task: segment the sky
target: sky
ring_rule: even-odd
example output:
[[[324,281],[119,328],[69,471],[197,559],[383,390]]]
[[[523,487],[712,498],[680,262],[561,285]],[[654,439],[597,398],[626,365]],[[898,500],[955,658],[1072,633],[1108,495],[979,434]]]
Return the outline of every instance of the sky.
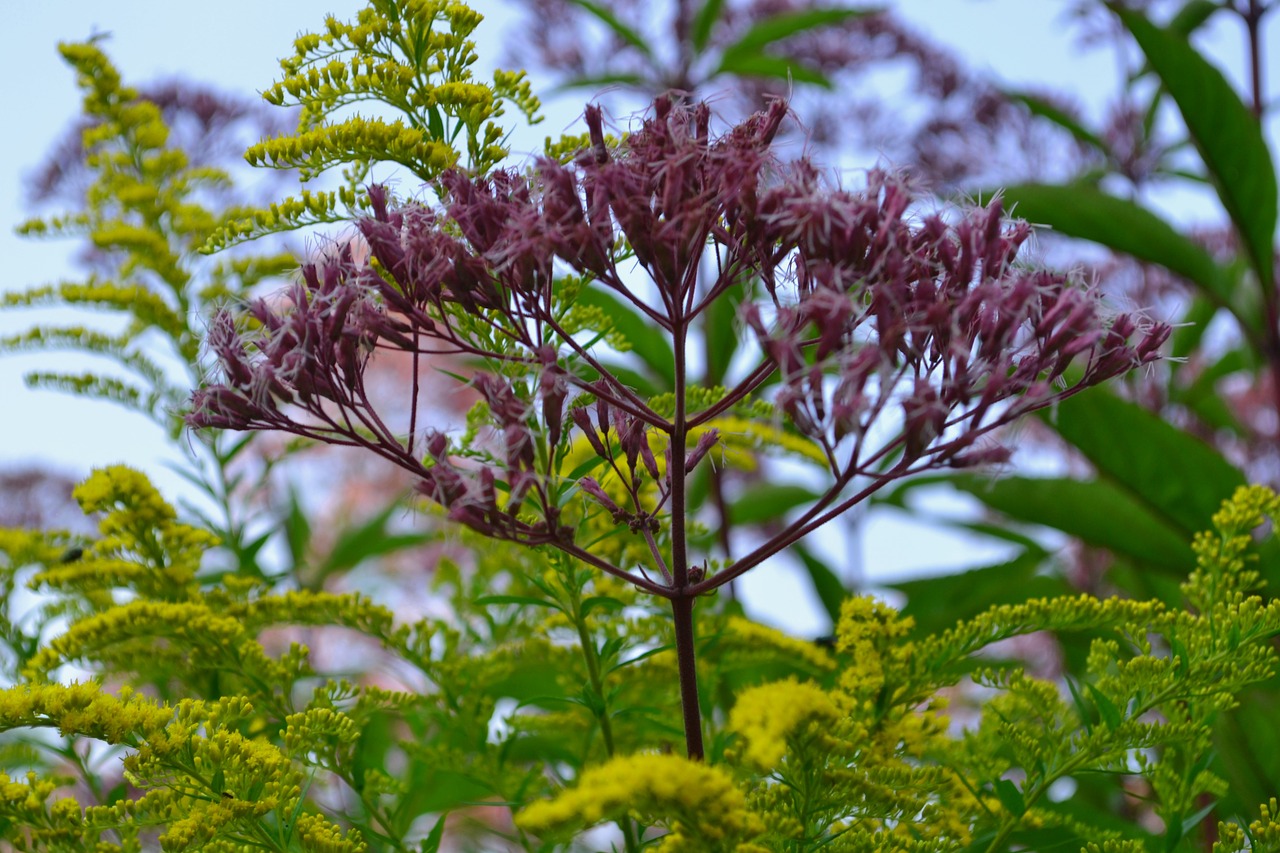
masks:
[[[277,58],[287,54],[298,31],[320,28],[326,11],[348,20],[365,4],[352,0],[269,0],[220,0],[215,4],[146,0],[52,0],[41,3],[0,0],[10,36],[0,57],[0,115],[9,116],[0,143],[0,290],[15,290],[72,276],[67,243],[18,238],[11,229],[28,215],[22,183],[80,108],[72,74],[56,54],[55,43],[109,32],[105,47],[128,84],[178,76],[243,94],[263,90],[277,77]],[[1099,117],[1116,90],[1116,60],[1105,51],[1082,52],[1068,21],[1069,0],[899,0],[890,3],[921,31],[951,49],[970,65],[1013,87],[1040,86],[1071,91],[1091,117]],[[42,356],[0,356],[0,467],[42,463],[80,478],[93,467],[125,461],[145,469],[169,495],[184,486],[164,465],[180,458],[161,432],[141,417],[106,404],[26,389],[20,377],[29,370],[56,367],[84,369],[76,359]],[[862,567],[875,576],[911,575],[947,566],[979,565],[996,560],[999,552],[924,526],[886,515],[867,528],[859,543]],[[1203,43],[1233,80],[1243,74],[1243,39],[1238,27],[1222,24],[1205,33]],[[747,584],[804,624],[816,606],[790,585],[759,571]],[[582,95],[549,103],[548,121],[512,147],[534,151],[544,134],[566,130],[580,112]],[[501,39],[519,36],[504,24],[503,4],[472,0],[488,17],[480,32],[481,59],[499,56]],[[0,311],[0,335],[21,331],[42,316],[32,311]],[[1207,215],[1201,199],[1170,199],[1169,216],[1183,222]],[[1263,42],[1280,47],[1280,15],[1276,15]],[[1273,99],[1280,91],[1274,58],[1267,87]],[[827,545],[840,550],[850,544],[836,536]]]

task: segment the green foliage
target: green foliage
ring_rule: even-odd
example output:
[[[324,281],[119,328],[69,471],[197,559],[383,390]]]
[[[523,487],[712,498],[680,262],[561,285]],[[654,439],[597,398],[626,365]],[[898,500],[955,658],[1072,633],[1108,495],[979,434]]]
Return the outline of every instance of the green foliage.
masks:
[[[629,850],[656,839],[661,851],[1006,850],[1015,845],[1179,850],[1203,835],[1206,802],[1222,797],[1225,785],[1214,766],[1212,727],[1247,687],[1275,676],[1280,602],[1263,602],[1252,531],[1280,514],[1280,496],[1261,487],[1240,488],[1193,544],[1196,566],[1181,587],[1183,604],[1073,596],[995,605],[940,632],[919,633],[912,619],[867,596],[845,600],[830,651],[733,615],[734,607],[707,602],[700,650],[711,765],[663,754],[679,733],[669,619],[648,597],[559,555],[487,546],[465,567],[444,568],[434,581],[451,614],[404,623],[361,595],[278,590],[200,565],[214,538],[181,521],[140,474],[120,467],[98,471],[76,491],[84,510],[100,514],[99,532],[68,562],[66,534],[5,532],[0,538],[0,580],[40,594],[34,617],[4,612],[5,677],[17,684],[0,694],[0,727],[6,730],[0,816],[19,850],[138,849],[139,840],[157,832],[163,849],[406,850],[444,813],[456,812],[449,834],[478,849],[570,850],[579,832],[610,822]],[[1065,687],[990,654],[997,644],[1047,631],[1091,635],[1086,671]],[[1118,824],[1051,793],[1068,779],[1093,803],[1143,782],[1162,832]],[[317,670],[311,646],[268,640],[285,626],[309,626],[315,643],[337,630],[362,652],[354,681],[335,667]],[[1219,850],[1270,849],[1239,840],[1271,838],[1268,805],[1260,822],[1223,825]],[[65,685],[46,680],[69,663],[93,680]],[[466,817],[470,805],[483,803],[511,817]],[[47,634],[54,618],[68,620],[65,631]]]

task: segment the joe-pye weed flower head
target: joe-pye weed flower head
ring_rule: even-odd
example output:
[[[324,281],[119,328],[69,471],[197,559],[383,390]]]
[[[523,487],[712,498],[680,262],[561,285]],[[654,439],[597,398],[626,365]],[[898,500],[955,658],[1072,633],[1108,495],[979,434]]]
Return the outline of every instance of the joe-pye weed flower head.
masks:
[[[359,264],[346,249],[304,269],[289,310],[280,315],[258,302],[249,325],[223,313],[209,339],[222,367],[222,380],[196,394],[189,422],[198,427],[281,430],[334,443],[363,446],[416,475],[421,493],[477,532],[525,544],[552,546],[686,609],[694,597],[726,583],[855,505],[889,481],[932,468],[973,466],[1007,458],[988,434],[1018,417],[1155,359],[1169,327],[1106,313],[1097,294],[1064,276],[1018,262],[1030,227],[1007,221],[998,201],[949,221],[941,215],[914,216],[914,197],[902,180],[876,170],[861,191],[833,187],[810,162],[781,167],[769,151],[788,110],[781,101],[714,139],[709,108],[661,98],[638,129],[615,146],[607,143],[600,109],[586,111],[590,145],[567,164],[542,158],[530,172],[445,173],[439,182],[440,206],[393,201],[382,187],[369,187],[371,216],[358,223],[372,257]],[[767,392],[791,429],[818,448],[832,475],[827,492],[771,538],[712,575],[695,565],[688,548],[686,478],[694,467],[716,458],[717,420]],[[487,409],[494,442],[466,446],[435,430],[386,422],[365,391],[365,369],[378,349],[403,350],[422,357],[460,356]],[[645,397],[603,363],[597,342],[612,332],[608,317],[574,309],[583,288],[603,289],[665,338],[672,354],[671,407]],[[690,391],[688,346],[702,315],[721,300],[729,300],[757,345],[754,364],[739,372],[732,387]],[[648,565],[616,566],[576,540],[576,517],[600,511],[648,544]],[[598,458],[594,466],[565,465],[575,442],[586,442]],[[417,412],[418,379],[407,392]]]

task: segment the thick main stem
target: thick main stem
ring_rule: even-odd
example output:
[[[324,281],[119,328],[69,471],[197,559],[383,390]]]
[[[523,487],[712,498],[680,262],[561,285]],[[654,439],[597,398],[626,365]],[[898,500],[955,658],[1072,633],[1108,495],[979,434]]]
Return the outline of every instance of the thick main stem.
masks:
[[[694,597],[689,595],[690,577],[687,545],[686,464],[687,425],[686,421],[687,347],[687,324],[683,318],[673,319],[673,336],[675,408],[671,431],[669,468],[672,527],[672,553],[671,566],[673,593],[671,597],[687,755],[692,759],[701,760],[704,755],[698,694],[693,616]]]
[[[698,692],[693,615],[694,598],[689,596],[678,596],[671,599],[673,617],[684,730],[688,757],[699,761],[704,758],[704,753]]]

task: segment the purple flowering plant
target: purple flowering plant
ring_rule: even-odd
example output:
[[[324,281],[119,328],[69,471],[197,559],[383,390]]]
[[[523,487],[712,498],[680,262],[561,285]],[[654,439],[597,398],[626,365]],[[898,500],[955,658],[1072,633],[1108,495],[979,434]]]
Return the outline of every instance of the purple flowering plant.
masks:
[[[363,447],[412,474],[418,491],[454,520],[488,537],[559,552],[671,603],[688,755],[704,755],[695,654],[694,603],[814,532],[892,482],[929,470],[990,465],[1008,460],[997,431],[1014,420],[1156,359],[1170,327],[1105,309],[1097,292],[1068,277],[1030,266],[1021,254],[1032,230],[1007,218],[999,201],[958,215],[924,214],[906,181],[876,170],[859,190],[840,187],[807,159],[783,165],[771,150],[789,111],[781,100],[716,137],[709,107],[663,96],[635,131],[613,142],[599,107],[585,110],[589,144],[570,158],[541,158],[529,171],[445,172],[438,181],[439,205],[395,200],[380,185],[367,188],[370,214],[357,223],[369,257],[347,245],[305,268],[284,309],[262,301],[216,316],[207,338],[221,375],[194,395],[188,422],[198,428],[281,431],[331,444]],[[690,499],[691,475],[701,466],[726,465],[729,415],[767,420],[824,459],[829,476],[821,495],[740,555],[717,564],[691,546],[690,530],[704,510]],[[574,301],[587,290],[604,291],[642,317],[671,353],[670,395],[647,396],[614,364],[618,340],[605,313],[579,310]],[[466,442],[420,423],[422,369],[445,359],[484,404],[486,435]],[[738,358],[722,387],[696,387],[694,346],[705,315],[729,304],[752,359]],[[365,377],[378,351],[406,352],[415,360],[404,407],[378,406]],[[582,533],[585,519],[643,542],[643,561],[615,562]]]

